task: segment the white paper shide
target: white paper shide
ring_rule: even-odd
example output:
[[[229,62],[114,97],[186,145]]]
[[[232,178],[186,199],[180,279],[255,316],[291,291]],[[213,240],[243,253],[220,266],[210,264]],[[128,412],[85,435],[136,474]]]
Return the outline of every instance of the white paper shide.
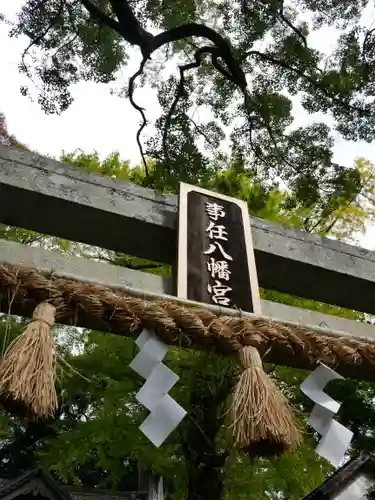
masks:
[[[337,467],[343,458],[350,444],[353,434],[352,432],[337,421],[333,417],[338,411],[341,405],[326,394],[323,390],[329,381],[336,379],[343,379],[343,377],[336,372],[320,362],[318,367],[307,377],[300,387],[304,394],[315,403],[314,407],[309,418],[308,422],[322,437],[316,449],[317,453],[326,459],[333,465]]]
[[[186,411],[167,394],[180,378],[175,373],[162,363],[168,349],[166,345],[157,338],[154,333],[144,329],[135,342],[141,350],[130,364],[131,368],[146,380],[146,381],[136,396],[137,400],[151,412],[141,425],[140,429],[153,444],[158,447],[162,444],[169,435],[179,424],[186,415]]]

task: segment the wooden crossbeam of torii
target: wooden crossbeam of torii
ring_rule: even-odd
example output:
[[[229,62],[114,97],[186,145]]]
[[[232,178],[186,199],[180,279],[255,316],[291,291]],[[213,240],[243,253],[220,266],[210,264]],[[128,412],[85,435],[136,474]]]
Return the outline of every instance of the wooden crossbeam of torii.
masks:
[[[177,197],[158,194],[153,190],[95,175],[32,153],[0,146],[0,223],[11,225],[73,240],[173,265],[176,253]],[[252,231],[259,282],[262,287],[370,313],[375,313],[375,253],[346,244],[314,236],[252,217]],[[124,285],[157,293],[174,293],[172,281],[141,272],[64,256],[38,249],[24,247],[18,244],[0,241],[0,262],[27,265],[46,271],[54,269],[55,275],[67,274],[78,280],[96,276],[95,281],[113,287]],[[262,307],[265,316],[315,325],[323,325],[336,330],[346,331],[349,335],[375,340],[375,327],[263,300]]]

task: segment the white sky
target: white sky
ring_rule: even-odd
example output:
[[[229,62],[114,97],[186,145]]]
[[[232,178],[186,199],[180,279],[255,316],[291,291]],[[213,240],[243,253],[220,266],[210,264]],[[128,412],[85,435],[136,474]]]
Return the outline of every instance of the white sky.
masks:
[[[0,109],[6,116],[9,130],[22,142],[42,154],[47,154],[58,157],[63,150],[69,152],[79,148],[87,152],[96,151],[103,157],[115,151],[120,152],[122,159],[128,159],[133,163],[139,163],[140,157],[135,136],[138,125],[139,115],[131,106],[127,99],[110,94],[111,85],[98,84],[87,82],[76,84],[73,90],[74,102],[61,116],[44,114],[39,105],[22,96],[19,89],[25,81],[18,71],[21,51],[28,45],[26,39],[9,39],[7,35],[9,27],[1,22],[0,27]],[[351,166],[357,157],[361,156],[375,163],[375,143],[369,144],[362,141],[356,142],[345,141],[336,134],[335,155],[335,161],[344,165]],[[152,119],[158,117],[158,107],[153,91],[146,89],[138,89],[135,97],[147,110],[148,117]],[[329,51],[334,42],[335,32],[326,30],[313,35],[310,42],[319,49]],[[140,59],[139,53],[135,50],[128,67],[122,74],[115,87],[119,87],[138,66]],[[14,0],[6,2],[2,0],[0,11],[11,16],[19,10],[24,0]],[[315,118],[307,115],[300,106],[295,105],[294,113],[296,119],[295,126],[313,122]],[[364,237],[360,237],[361,245],[371,249],[375,247],[375,229],[371,228]],[[375,12],[369,13],[367,19],[375,19]]]

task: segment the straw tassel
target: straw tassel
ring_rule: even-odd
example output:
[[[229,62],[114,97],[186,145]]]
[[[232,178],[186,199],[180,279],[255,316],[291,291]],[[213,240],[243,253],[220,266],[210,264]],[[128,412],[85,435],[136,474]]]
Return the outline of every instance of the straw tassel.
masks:
[[[56,353],[52,335],[52,329],[55,319],[56,308],[47,302],[43,302],[37,306],[32,315],[32,319],[22,334],[15,339],[9,346],[0,365],[0,389],[1,399],[7,407],[22,407],[27,414],[36,419],[45,418],[53,414],[58,405],[55,385],[56,373]]]
[[[260,355],[256,348],[251,346],[246,346],[239,351],[240,360],[244,369],[235,387],[231,408],[231,416],[235,445],[253,456],[260,456],[264,457],[282,454],[286,451],[293,451],[301,441],[301,430],[294,416],[288,401],[264,371]]]

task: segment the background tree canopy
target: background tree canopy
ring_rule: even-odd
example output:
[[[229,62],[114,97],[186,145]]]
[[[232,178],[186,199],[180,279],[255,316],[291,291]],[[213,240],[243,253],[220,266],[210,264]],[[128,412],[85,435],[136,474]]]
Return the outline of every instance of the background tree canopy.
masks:
[[[31,78],[33,83],[21,89],[22,93],[35,95],[46,113],[61,113],[72,103],[71,86],[82,79],[105,83],[115,80],[119,70],[126,65],[132,45],[141,50],[140,70],[129,83],[127,94],[142,116],[138,137],[142,151],[154,160],[160,177],[200,182],[213,169],[228,167],[228,154],[242,158],[237,167],[252,169],[257,178],[268,185],[283,181],[290,191],[289,208],[314,206],[315,210],[305,222],[306,230],[315,230],[322,218],[341,208],[343,200],[354,199],[362,187],[358,171],[334,163],[332,155],[333,131],[348,139],[364,139],[370,142],[374,137],[374,34],[370,18],[366,19],[370,4],[365,1],[266,0],[204,1],[179,0],[175,2],[154,0],[26,0],[10,32],[11,36],[27,35],[29,42],[20,60],[20,70]],[[161,114],[148,134],[144,129],[147,119],[147,103],[138,102],[135,87],[137,82],[151,84],[157,91]],[[294,126],[292,98],[297,98],[307,113],[322,113],[330,119],[331,126],[317,121],[306,127]],[[311,46],[309,35],[323,28],[330,28],[337,41],[331,54],[323,54]],[[197,120],[198,108],[206,118]]]

